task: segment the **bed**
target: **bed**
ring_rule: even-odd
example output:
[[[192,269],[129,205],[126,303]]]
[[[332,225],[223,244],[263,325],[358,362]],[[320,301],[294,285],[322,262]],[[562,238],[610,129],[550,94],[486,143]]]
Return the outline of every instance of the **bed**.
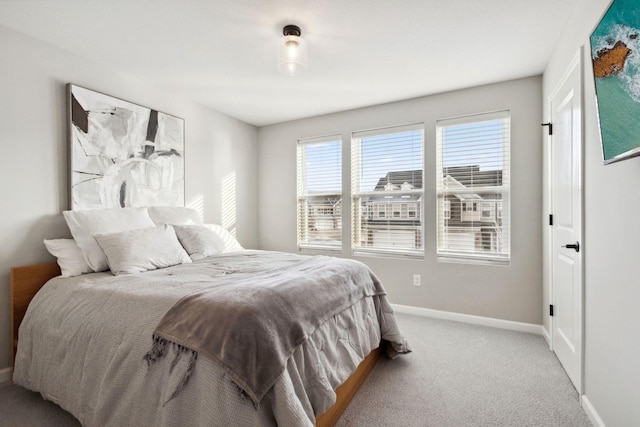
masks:
[[[392,310],[383,291],[371,292],[346,304],[312,325],[312,331],[288,353],[284,365],[264,394],[254,394],[242,386],[226,363],[211,356],[202,348],[195,364],[189,342],[169,342],[164,355],[148,362],[159,326],[179,303],[210,288],[207,280],[233,286],[246,278],[272,284],[284,272],[290,276],[311,276],[310,271],[336,259],[328,257],[305,257],[300,255],[260,251],[234,250],[195,259],[191,262],[134,274],[114,275],[107,271],[62,278],[57,264],[46,264],[13,269],[11,275],[12,326],[15,382],[58,404],[88,426],[143,425],[170,426],[174,425],[329,426],[335,423],[382,352],[394,355],[411,351],[395,323]],[[356,261],[339,259],[335,269],[348,265],[368,269]],[[303,266],[301,270],[288,270],[292,265]],[[226,315],[215,322],[224,322]]]

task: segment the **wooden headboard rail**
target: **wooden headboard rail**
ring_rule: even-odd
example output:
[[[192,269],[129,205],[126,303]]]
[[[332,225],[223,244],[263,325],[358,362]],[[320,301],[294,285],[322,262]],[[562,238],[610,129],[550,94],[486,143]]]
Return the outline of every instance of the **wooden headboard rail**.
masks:
[[[10,298],[12,358],[12,363],[14,363],[18,340],[18,329],[25,315],[29,303],[38,291],[48,280],[61,274],[58,264],[54,263],[42,264],[12,268],[10,272]]]

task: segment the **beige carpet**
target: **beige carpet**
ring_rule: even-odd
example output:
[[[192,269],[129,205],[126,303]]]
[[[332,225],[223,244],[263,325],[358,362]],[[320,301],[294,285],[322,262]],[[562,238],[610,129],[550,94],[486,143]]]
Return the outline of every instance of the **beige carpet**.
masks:
[[[552,426],[592,426],[579,404],[578,395],[555,356],[541,336],[492,328],[402,314],[398,314],[398,320],[413,349],[413,353],[393,361],[382,359],[378,364],[340,420],[337,426],[425,426],[444,427],[501,426],[535,427]]]

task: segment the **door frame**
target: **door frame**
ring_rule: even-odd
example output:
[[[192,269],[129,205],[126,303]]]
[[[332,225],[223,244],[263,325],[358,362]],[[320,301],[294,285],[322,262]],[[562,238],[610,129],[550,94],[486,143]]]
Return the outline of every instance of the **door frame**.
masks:
[[[585,129],[584,118],[584,65],[583,46],[580,46],[546,100],[548,111],[547,123],[551,123],[553,115],[552,101],[558,94],[577,66],[579,75],[580,107],[580,125],[580,178],[580,192],[581,196],[580,209],[581,220],[580,231],[580,240],[582,254],[581,273],[581,297],[579,303],[581,307],[581,331],[580,348],[578,352],[580,359],[580,378],[579,387],[576,387],[579,396],[583,396],[584,386],[585,334],[585,258],[584,254],[585,240],[585,227],[584,172],[585,160],[584,133]],[[548,245],[545,249],[547,262],[548,303],[553,306],[554,286],[553,277],[554,273],[553,258],[554,238],[553,227],[547,226]],[[553,202],[553,151],[552,146],[553,136],[548,136],[546,140],[547,158],[547,168],[546,172],[548,185],[547,205],[549,209],[548,214],[553,214],[554,207]],[[543,316],[547,316],[549,320],[549,348],[553,352],[554,332],[554,317],[550,315],[549,307],[543,307]]]

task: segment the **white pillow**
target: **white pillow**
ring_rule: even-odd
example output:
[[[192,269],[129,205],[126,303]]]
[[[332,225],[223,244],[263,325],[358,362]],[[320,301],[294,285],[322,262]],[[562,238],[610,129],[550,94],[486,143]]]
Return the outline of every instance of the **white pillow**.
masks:
[[[99,233],[111,233],[147,227],[156,227],[149,216],[146,208],[115,208],[107,209],[64,211],[63,214],[68,226],[86,261],[93,271],[104,271],[108,269],[107,259],[103,251],[92,235]]]
[[[164,225],[160,227],[138,229],[106,234],[95,234],[94,236],[106,255],[110,269],[114,275],[137,273],[184,263],[191,263],[191,259],[180,244],[173,228],[169,225]]]
[[[93,271],[87,264],[75,240],[71,239],[52,239],[43,241],[48,251],[57,258],[57,262],[60,267],[62,277],[71,277],[93,272]]]
[[[193,260],[198,260],[222,252],[226,247],[225,243],[218,233],[203,225],[175,225],[173,226],[180,242],[191,258]]]
[[[161,206],[152,206],[147,208],[149,215],[157,227],[166,224],[177,225],[202,224],[203,222],[198,212],[193,209],[185,207]]]
[[[218,235],[224,244],[224,248],[220,252],[222,253],[236,251],[244,249],[231,233],[224,228],[220,225],[214,224],[204,224],[204,226],[211,230]]]

